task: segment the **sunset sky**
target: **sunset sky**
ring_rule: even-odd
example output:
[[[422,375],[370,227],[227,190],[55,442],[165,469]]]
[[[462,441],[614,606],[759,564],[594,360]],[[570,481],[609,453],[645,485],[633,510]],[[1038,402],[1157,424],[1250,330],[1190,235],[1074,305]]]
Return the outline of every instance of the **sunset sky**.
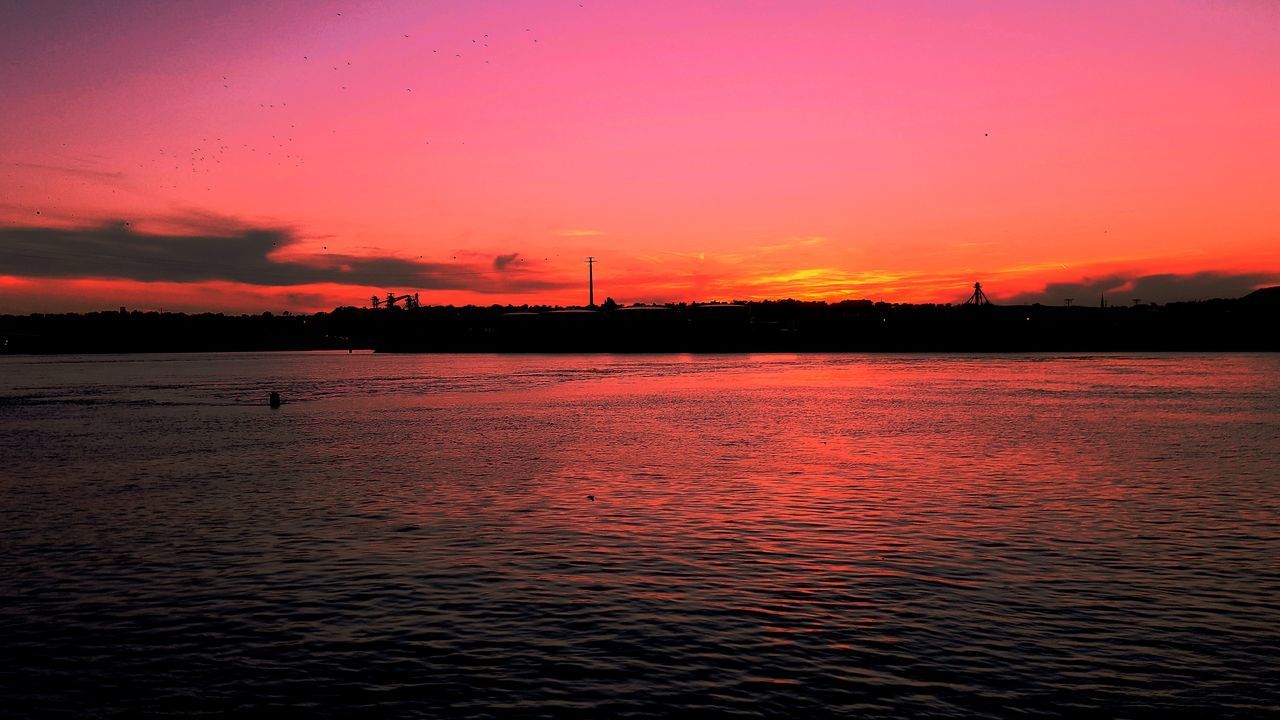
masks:
[[[223,0],[0,2],[0,313],[119,307],[218,311],[311,310],[366,304],[371,293],[420,292],[425,303],[586,303],[586,255],[596,256],[597,296],[632,302],[795,297],[960,302],[978,279],[995,301],[1060,301],[1108,292],[1160,301],[1241,294],[1280,281],[1280,4],[1266,0],[1053,2],[740,0]]]

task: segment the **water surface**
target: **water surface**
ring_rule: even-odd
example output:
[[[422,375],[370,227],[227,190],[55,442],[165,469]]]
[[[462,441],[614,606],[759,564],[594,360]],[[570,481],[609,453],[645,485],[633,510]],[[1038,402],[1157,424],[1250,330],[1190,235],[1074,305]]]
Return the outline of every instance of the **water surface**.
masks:
[[[1262,717],[1280,712],[1280,357],[1267,355],[1053,356],[411,356],[304,353],[0,359],[0,714],[121,717],[262,712],[301,716],[662,717],[681,711],[707,717]],[[287,405],[273,412],[265,406],[268,391],[281,391]]]

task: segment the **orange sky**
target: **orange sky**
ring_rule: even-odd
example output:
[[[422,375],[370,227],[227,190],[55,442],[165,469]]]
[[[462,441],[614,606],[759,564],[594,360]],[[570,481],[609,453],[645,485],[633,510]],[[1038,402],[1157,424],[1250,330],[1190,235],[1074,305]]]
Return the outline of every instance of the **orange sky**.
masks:
[[[328,309],[396,289],[436,303],[585,303],[585,255],[597,256],[597,294],[624,302],[779,297],[959,302],[979,279],[993,298],[1061,300],[1057,287],[1156,287],[1140,278],[1169,275],[1154,301],[1235,292],[1280,279],[1280,9],[1267,2],[872,2],[653,0],[643,2],[457,1],[154,3],[77,0],[46,8],[0,8],[0,312],[131,307],[239,311]],[[1214,282],[1180,285],[1180,276],[1209,271]]]

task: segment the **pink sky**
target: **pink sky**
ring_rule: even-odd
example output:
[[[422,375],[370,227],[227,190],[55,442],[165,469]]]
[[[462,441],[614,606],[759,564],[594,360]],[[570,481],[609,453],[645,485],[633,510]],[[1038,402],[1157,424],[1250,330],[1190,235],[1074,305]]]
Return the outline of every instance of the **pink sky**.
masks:
[[[623,302],[778,297],[961,301],[976,279],[998,300],[1095,277],[1201,272],[1280,278],[1280,9],[1268,2],[903,2],[517,1],[387,2],[68,2],[55,9],[2,9],[0,19],[0,312],[133,306],[223,310],[310,310],[365,303],[372,292],[421,292],[426,302],[585,303],[585,255],[598,256],[597,293]],[[122,220],[136,234],[171,239],[179,263],[186,234],[236,238],[250,228],[274,229],[286,238],[268,260],[332,268],[335,282],[292,284],[146,278],[121,273],[111,244],[66,263],[56,232],[48,236],[48,263],[3,248],[18,231],[100,228]],[[343,281],[349,257],[431,264],[431,278],[417,287]]]

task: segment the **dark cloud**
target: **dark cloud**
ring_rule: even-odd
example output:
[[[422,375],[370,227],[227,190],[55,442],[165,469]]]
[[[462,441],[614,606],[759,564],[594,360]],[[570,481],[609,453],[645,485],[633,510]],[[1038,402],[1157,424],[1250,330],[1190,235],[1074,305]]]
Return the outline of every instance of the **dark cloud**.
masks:
[[[84,228],[0,227],[0,275],[42,278],[105,278],[155,282],[191,282],[224,281],[264,286],[288,286],[329,283],[363,286],[466,290],[483,293],[518,293],[560,288],[565,284],[542,278],[532,271],[514,268],[503,273],[475,264],[417,262],[396,257],[335,254],[278,257],[272,255],[298,242],[290,230],[234,227],[215,228],[215,216],[195,218],[190,231],[162,234],[137,232],[124,222]],[[494,268],[503,270],[510,261],[513,255],[495,259]]]
[[[1067,298],[1073,298],[1078,304],[1096,303],[1104,294],[1116,302],[1126,302],[1134,297],[1146,302],[1166,303],[1179,301],[1242,297],[1258,287],[1280,282],[1280,275],[1261,273],[1226,273],[1209,271],[1189,274],[1158,274],[1139,276],[1116,274],[1095,278],[1087,277],[1075,283],[1051,283],[1041,292],[1024,294],[1011,298],[1007,302],[1014,304],[1030,303],[1061,304]]]
[[[510,253],[512,254],[500,255],[494,258],[493,266],[495,270],[504,270],[509,265],[518,259],[520,253]]]

